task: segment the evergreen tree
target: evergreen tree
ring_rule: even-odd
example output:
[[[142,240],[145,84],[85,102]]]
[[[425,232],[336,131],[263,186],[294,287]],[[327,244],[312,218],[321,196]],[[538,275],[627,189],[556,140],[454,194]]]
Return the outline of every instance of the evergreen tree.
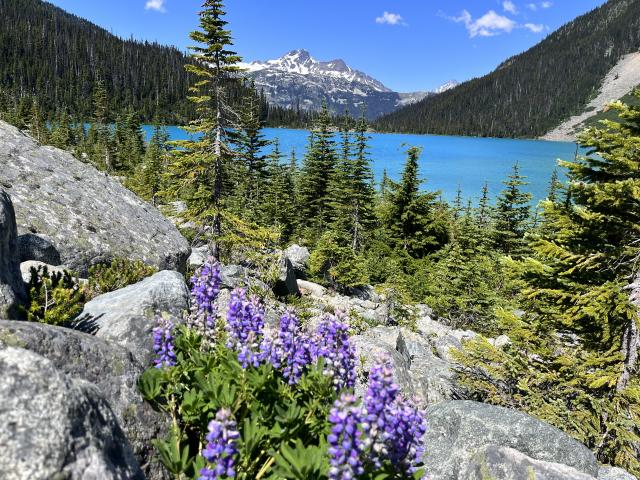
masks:
[[[553,203],[556,203],[560,201],[559,195],[560,191],[563,187],[561,181],[560,183],[559,177],[558,170],[554,169],[550,178],[549,187],[547,195],[547,200]]]
[[[98,80],[94,86],[93,96],[94,114],[89,136],[90,138],[90,143],[93,148],[92,160],[95,165],[109,172],[113,171],[115,166],[112,149],[112,143],[111,134],[109,126],[109,107],[106,87],[103,80]]]
[[[307,152],[304,158],[299,180],[299,187],[298,191],[301,226],[309,238],[318,238],[321,233],[327,226],[331,219],[330,196],[329,185],[336,167],[336,156],[334,136],[331,127],[331,119],[326,104],[323,104],[322,110],[317,122],[310,134]]]
[[[478,205],[477,216],[477,222],[479,226],[483,229],[489,228],[493,214],[492,208],[490,204],[489,190],[487,182],[483,186],[480,200]]]
[[[385,221],[391,238],[395,239],[397,246],[405,252],[416,258],[436,250],[448,241],[447,225],[438,218],[435,202],[439,192],[420,192],[421,181],[418,175],[418,162],[420,154],[420,149],[413,147],[407,151],[408,157],[404,169],[401,181],[398,183],[392,182],[389,205],[385,214]]]
[[[73,144],[74,135],[72,129],[71,121],[68,114],[65,110],[61,110],[56,119],[52,123],[49,141],[55,147],[62,149],[69,149]]]
[[[33,98],[32,102],[30,119],[28,127],[30,133],[39,143],[46,143],[48,139],[48,131],[43,113],[37,99]]]
[[[242,103],[239,115],[239,125],[233,136],[233,142],[236,147],[237,158],[241,161],[242,171],[238,167],[237,189],[240,211],[244,216],[252,221],[258,221],[261,217],[259,206],[266,187],[267,173],[267,157],[264,151],[270,142],[266,140],[262,131],[263,123],[260,117],[261,109],[261,101],[253,85],[251,85]]]
[[[526,251],[525,235],[529,226],[530,216],[530,203],[532,194],[522,191],[522,187],[528,184],[520,173],[519,166],[516,162],[507,180],[503,182],[506,187],[501,193],[497,200],[495,229],[494,240],[496,248],[505,255],[510,255],[516,258],[521,257]]]
[[[264,195],[262,201],[263,208],[264,222],[277,227],[281,233],[281,240],[286,243],[291,237],[296,225],[296,214],[295,191],[294,179],[295,171],[291,166],[282,164],[282,156],[280,150],[279,142],[276,140],[273,145],[273,150],[268,158],[269,162],[267,168],[267,182]]]
[[[233,235],[235,220],[228,216],[228,224],[223,231],[223,222],[226,201],[231,194],[229,182],[233,166],[233,154],[228,145],[231,130],[235,126],[232,120],[235,116],[228,98],[229,84],[239,83],[237,63],[242,59],[231,49],[232,43],[231,34],[226,28],[225,13],[222,0],[205,0],[200,15],[200,29],[191,33],[190,38],[198,44],[192,47],[192,63],[186,67],[195,79],[189,99],[195,104],[198,118],[189,124],[186,130],[199,138],[175,143],[180,147],[175,156],[175,161],[168,167],[168,179],[167,196],[185,199],[188,209],[186,215],[197,227],[198,233],[209,238],[215,257],[220,255],[220,245],[223,235]]]
[[[169,143],[169,136],[167,130],[156,122],[152,136],[147,147],[142,163],[138,166],[136,174],[134,178],[135,185],[130,186],[134,191],[153,204],[157,205],[157,198],[163,187],[163,175],[165,171],[170,149]]]

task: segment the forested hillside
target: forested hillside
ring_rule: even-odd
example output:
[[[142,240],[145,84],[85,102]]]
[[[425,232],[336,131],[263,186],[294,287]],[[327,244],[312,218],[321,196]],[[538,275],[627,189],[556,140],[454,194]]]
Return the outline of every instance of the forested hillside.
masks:
[[[104,80],[111,109],[119,112],[123,106],[132,107],[149,120],[157,111],[166,118],[182,118],[187,107],[185,99],[189,78],[184,69],[185,56],[175,48],[152,43],[121,39],[93,24],[40,0],[0,0],[0,88],[22,95],[35,95],[46,112],[65,106],[76,115],[88,116],[92,110],[92,91],[96,80]]]
[[[579,113],[598,90],[604,77],[624,55],[640,49],[640,0],[611,0],[602,6],[570,22],[527,51],[505,61],[493,72],[481,78],[474,79],[440,95],[428,98],[379,119],[375,125],[379,130],[425,133],[511,137],[532,137],[542,135],[572,115]]]

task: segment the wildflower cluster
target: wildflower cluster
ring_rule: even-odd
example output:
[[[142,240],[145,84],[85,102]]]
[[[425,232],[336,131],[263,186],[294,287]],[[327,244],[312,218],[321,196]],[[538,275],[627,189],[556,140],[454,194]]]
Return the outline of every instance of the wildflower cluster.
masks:
[[[209,465],[201,470],[199,480],[215,480],[223,478],[231,478],[235,477],[235,459],[238,452],[237,447],[237,441],[240,435],[237,429],[236,423],[232,418],[232,413],[227,409],[220,409],[216,415],[216,418],[209,423],[206,439],[208,443],[201,453]]]
[[[405,477],[410,477],[414,474],[424,452],[422,437],[426,431],[426,422],[423,413],[400,396],[398,386],[393,382],[392,371],[389,361],[385,359],[383,363],[374,365],[371,370],[368,388],[361,406],[356,407],[353,400],[344,396],[336,402],[329,418],[332,428],[331,433],[328,437],[330,460],[332,466],[329,476],[330,480],[344,480],[351,479],[362,472],[362,465],[370,465],[375,469],[381,469],[387,464]]]
[[[292,310],[289,310],[281,316],[279,332],[277,337],[272,343],[270,350],[270,361],[274,367],[281,370],[283,377],[287,380],[290,385],[297,383],[302,376],[308,366],[313,363],[313,353],[316,349],[314,339],[307,334],[302,328],[300,322]]]
[[[316,334],[315,358],[321,357],[325,359],[325,368],[324,373],[332,378],[336,392],[346,388],[354,388],[356,379],[355,348],[350,342],[348,332],[349,328],[347,324],[342,322],[343,314],[338,312],[335,316],[327,316],[320,325]]]
[[[173,321],[169,318],[164,318],[159,313],[156,317],[156,326],[153,330],[153,348],[157,358],[154,361],[154,366],[157,368],[176,366],[176,357],[174,349],[174,337],[173,333],[174,325]]]
[[[264,307],[258,298],[254,296],[247,302],[245,289],[237,289],[232,292],[227,315],[227,330],[228,336],[227,347],[237,352],[239,361],[244,368],[251,366],[258,367],[269,355],[269,347],[263,336],[264,322]]]
[[[219,265],[210,257],[205,264],[199,268],[191,278],[192,287],[191,292],[192,301],[191,314],[188,319],[188,325],[200,333],[205,341],[210,344],[214,342],[217,313],[217,308],[215,301],[219,293],[221,284],[220,269]]]

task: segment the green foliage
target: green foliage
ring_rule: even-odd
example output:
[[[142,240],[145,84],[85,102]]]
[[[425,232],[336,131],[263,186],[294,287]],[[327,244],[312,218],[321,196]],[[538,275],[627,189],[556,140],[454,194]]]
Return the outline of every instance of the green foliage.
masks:
[[[99,295],[117,290],[138,282],[149,276],[157,272],[157,268],[147,265],[143,262],[138,260],[133,261],[123,258],[116,258],[109,264],[100,264],[90,267],[89,272],[89,290],[95,295]]]
[[[198,478],[202,460],[199,456],[209,422],[220,408],[230,409],[239,427],[241,434],[237,467],[239,479],[274,478],[325,478],[328,467],[325,438],[329,431],[327,420],[330,408],[336,396],[331,379],[323,374],[321,363],[306,374],[298,384],[291,386],[269,364],[245,369],[237,362],[236,354],[220,344],[210,351],[202,351],[200,337],[182,326],[176,338],[177,367],[162,369],[151,368],[142,375],[139,385],[143,396],[157,407],[166,411],[173,417],[173,430],[169,438],[157,442],[163,464],[175,475],[185,474],[187,478]]]
[[[620,466],[635,474],[640,473],[637,451],[640,444],[640,388],[637,359],[638,307],[632,303],[627,285],[638,277],[637,260],[640,256],[638,206],[640,202],[640,108],[616,103],[611,106],[618,111],[622,122],[605,121],[600,129],[587,129],[579,138],[588,153],[572,162],[561,162],[568,170],[568,201],[559,203],[548,200],[542,203],[544,227],[532,243],[533,256],[514,265],[522,274],[522,301],[526,314],[522,319],[508,313],[501,318],[501,329],[512,338],[512,346],[502,352],[481,339],[468,344],[460,358],[464,366],[461,379],[483,400],[523,409],[561,428],[594,450],[601,462]]]
[[[25,310],[27,320],[54,325],[62,325],[75,318],[82,310],[87,299],[87,292],[68,271],[50,273],[46,267],[31,268],[31,276],[27,285],[28,301]]]
[[[321,237],[312,253],[309,261],[310,265],[311,274],[319,278],[324,283],[336,288],[353,287],[361,286],[368,283],[368,279],[364,262],[364,258],[353,250],[350,246],[342,246],[339,237],[332,231],[328,231]]]

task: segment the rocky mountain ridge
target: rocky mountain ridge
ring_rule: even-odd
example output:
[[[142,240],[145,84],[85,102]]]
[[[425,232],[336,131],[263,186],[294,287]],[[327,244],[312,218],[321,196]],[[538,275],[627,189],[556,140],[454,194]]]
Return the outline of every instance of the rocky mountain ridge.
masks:
[[[324,100],[328,106],[336,115],[348,110],[351,115],[359,115],[361,109],[365,109],[369,118],[375,118],[398,108],[421,100],[428,96],[438,94],[456,86],[458,82],[452,81],[448,82],[432,92],[428,91],[404,93],[395,92],[379,81],[365,73],[350,67],[344,60],[318,61],[306,49],[292,50],[279,58],[266,61],[256,61],[241,65],[246,69],[245,74],[254,81],[258,90],[262,90],[271,104],[287,108],[299,108],[305,110],[319,110]]]

